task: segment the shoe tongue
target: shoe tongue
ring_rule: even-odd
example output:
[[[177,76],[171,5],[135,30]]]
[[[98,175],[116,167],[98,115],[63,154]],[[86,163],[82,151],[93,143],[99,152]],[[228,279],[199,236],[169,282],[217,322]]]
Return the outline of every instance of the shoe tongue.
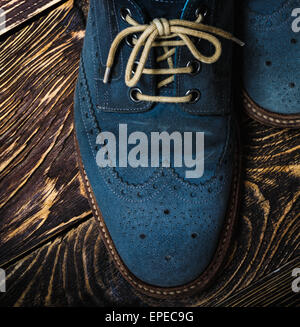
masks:
[[[136,0],[142,8],[144,8],[148,16],[152,19],[159,18],[176,19],[180,18],[181,14],[186,2],[188,1],[184,0]]]

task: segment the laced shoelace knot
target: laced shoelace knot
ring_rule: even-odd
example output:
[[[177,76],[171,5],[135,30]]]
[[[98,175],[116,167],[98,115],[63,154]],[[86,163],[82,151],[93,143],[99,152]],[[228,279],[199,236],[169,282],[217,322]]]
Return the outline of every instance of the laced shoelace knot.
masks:
[[[242,46],[245,44],[236,38],[230,33],[218,28],[201,23],[203,18],[200,13],[195,22],[177,19],[169,20],[165,18],[156,18],[149,24],[140,24],[132,18],[129,12],[121,17],[131,26],[123,30],[117,35],[112,44],[107,58],[106,69],[103,82],[108,83],[110,78],[110,74],[114,63],[116,53],[122,41],[128,37],[140,34],[139,38],[132,38],[132,44],[133,48],[127,63],[125,74],[125,82],[127,86],[131,88],[131,96],[132,100],[138,102],[143,101],[154,102],[177,103],[185,103],[194,102],[198,99],[200,95],[194,93],[198,90],[190,90],[183,96],[178,97],[168,96],[154,96],[143,94],[140,89],[135,87],[143,74],[156,75],[171,75],[159,82],[157,87],[161,88],[173,82],[176,74],[192,74],[199,69],[199,65],[195,67],[194,62],[199,63],[212,64],[219,60],[222,53],[222,47],[221,43],[216,36],[231,40]],[[178,46],[187,46],[190,51],[195,58],[195,62],[190,61],[186,67],[175,67],[172,58],[175,53]],[[164,52],[155,60],[159,63],[166,60],[168,64],[168,68],[145,68],[150,52],[153,47],[162,47]],[[191,37],[204,39],[213,44],[215,51],[211,56],[205,56],[199,51],[191,39]],[[141,51],[141,53],[138,61],[137,59]]]

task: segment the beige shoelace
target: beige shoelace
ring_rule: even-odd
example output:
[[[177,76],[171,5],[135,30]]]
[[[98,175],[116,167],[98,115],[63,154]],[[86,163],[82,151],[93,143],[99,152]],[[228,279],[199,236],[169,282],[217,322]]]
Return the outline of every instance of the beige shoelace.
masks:
[[[222,47],[221,43],[213,34],[233,41],[242,46],[245,44],[233,36],[232,34],[215,27],[207,25],[201,23],[203,17],[200,14],[195,22],[176,19],[172,20],[168,20],[164,18],[154,19],[152,23],[148,25],[141,25],[127,13],[126,19],[127,23],[132,25],[119,33],[114,40],[111,46],[107,60],[106,69],[103,82],[108,83],[117,50],[122,40],[131,35],[135,35],[138,33],[142,33],[139,38],[133,38],[133,44],[134,46],[128,61],[125,74],[125,82],[127,86],[132,88],[136,86],[143,74],[164,75],[173,75],[163,80],[158,84],[158,89],[173,82],[176,74],[192,74],[194,69],[192,66],[178,68],[174,68],[172,57],[175,53],[177,46],[187,46],[193,55],[195,59],[202,63],[211,64],[215,63],[220,57],[222,53]],[[138,88],[135,97],[136,101],[160,102],[171,103],[188,103],[192,101],[193,97],[193,93],[188,93],[184,96],[180,97],[160,96],[152,96],[143,94]],[[167,60],[169,68],[161,69],[155,69],[145,68],[148,57],[152,47],[162,47],[165,53],[156,59],[158,63]],[[205,56],[199,52],[189,36],[207,40],[215,46],[215,53],[211,56]],[[138,62],[137,58],[143,46],[144,48]]]

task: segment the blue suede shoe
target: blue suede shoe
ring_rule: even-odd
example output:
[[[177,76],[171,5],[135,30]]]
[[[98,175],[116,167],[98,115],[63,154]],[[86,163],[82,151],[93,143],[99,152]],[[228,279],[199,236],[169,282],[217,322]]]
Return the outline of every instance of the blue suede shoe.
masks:
[[[277,1],[269,0],[246,0],[241,3],[241,10],[239,10],[240,22],[240,30],[244,31],[241,35],[246,44],[243,50],[243,66],[244,102],[245,108],[249,115],[260,122],[271,126],[295,128],[300,127],[300,7],[300,0],[281,0]]]
[[[229,33],[233,28],[233,1],[175,0],[170,1],[120,0],[91,0],[90,8],[75,97],[74,116],[79,164],[94,215],[98,219],[103,240],[122,275],[138,290],[152,296],[162,297],[187,295],[192,292],[200,291],[210,283],[219,271],[230,243],[237,210],[240,166],[237,131],[233,119],[231,89],[232,41],[241,43]],[[168,160],[166,143],[155,143],[158,135],[170,136],[173,140]],[[162,155],[156,153],[165,150]]]

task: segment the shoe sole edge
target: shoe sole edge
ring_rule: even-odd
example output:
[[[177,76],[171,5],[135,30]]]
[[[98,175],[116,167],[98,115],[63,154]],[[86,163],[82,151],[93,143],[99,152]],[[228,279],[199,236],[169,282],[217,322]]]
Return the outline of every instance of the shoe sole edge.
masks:
[[[253,101],[245,90],[243,90],[242,95],[243,106],[246,113],[253,119],[265,125],[273,127],[282,128],[286,128],[295,129],[300,127],[300,115],[289,115],[277,114],[269,111],[261,107]]]

